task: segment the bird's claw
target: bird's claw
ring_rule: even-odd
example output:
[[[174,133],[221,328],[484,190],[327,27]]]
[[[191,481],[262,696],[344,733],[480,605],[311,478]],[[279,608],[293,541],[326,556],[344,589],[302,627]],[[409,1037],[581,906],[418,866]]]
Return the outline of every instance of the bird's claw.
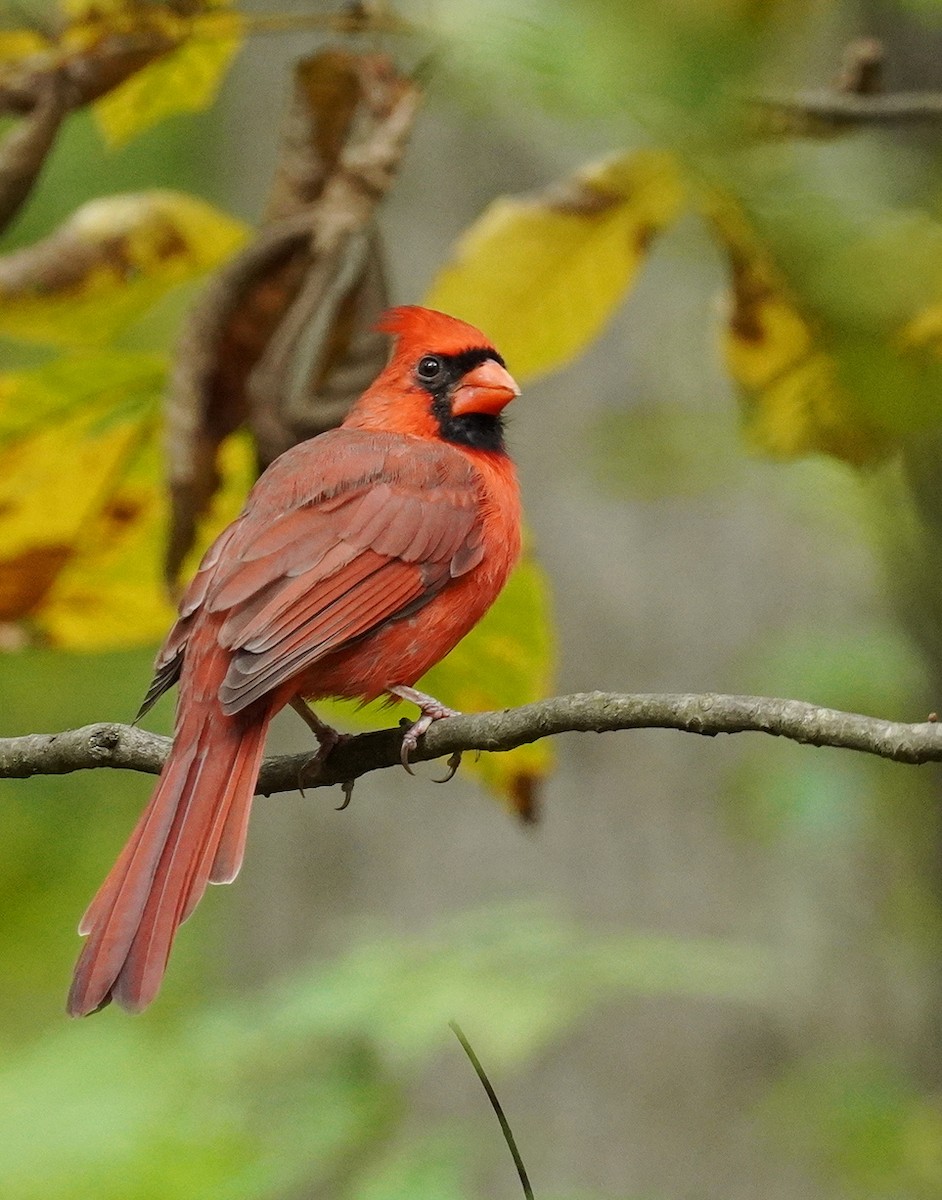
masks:
[[[387,689],[390,694],[415,704],[419,707],[421,715],[417,721],[407,727],[403,735],[400,752],[400,761],[407,772],[414,776],[409,760],[410,754],[417,748],[418,740],[435,721],[461,715],[458,711],[449,708],[436,699],[410,687],[395,687]],[[460,753],[457,753],[458,763],[453,754],[448,763],[450,773],[441,782],[446,782],[453,777],[460,762]]]
[[[423,724],[424,717],[406,729],[403,735],[400,752],[400,761],[407,773],[414,777],[415,773],[410,764],[410,755],[417,747],[418,738],[432,722],[427,722],[423,728],[418,728]]]
[[[346,780],[341,785],[342,791],[344,795],[344,801],[334,810],[339,812],[345,810],[351,802],[355,780]]]
[[[448,769],[448,773],[443,777],[439,779],[433,779],[433,782],[444,784],[449,782],[453,779],[459,768],[462,760],[462,751],[454,751],[447,761],[446,765]]]
[[[460,715],[457,711],[436,703],[434,712],[423,708],[422,714],[419,719],[407,728],[403,736],[400,753],[400,761],[407,772],[414,776],[409,760],[410,755],[417,747],[418,741],[435,721],[449,717]],[[450,774],[441,782],[445,782],[452,777],[457,769],[457,765],[452,767],[453,756],[449,760]]]

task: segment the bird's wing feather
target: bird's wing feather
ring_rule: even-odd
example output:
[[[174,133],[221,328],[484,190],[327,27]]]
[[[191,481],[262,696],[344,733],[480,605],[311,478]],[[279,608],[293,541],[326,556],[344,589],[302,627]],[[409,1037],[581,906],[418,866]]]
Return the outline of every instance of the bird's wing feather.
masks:
[[[415,610],[437,593],[446,582],[479,560],[478,495],[474,470],[462,456],[445,447],[403,438],[404,445],[363,432],[342,431],[295,448],[287,457],[305,459],[291,464],[293,475],[311,481],[306,492],[295,485],[289,506],[275,504],[278,478],[270,473],[253,495],[253,511],[264,519],[247,522],[230,540],[225,558],[207,568],[208,582],[200,584],[203,612],[220,617],[216,637],[233,657],[219,695],[226,713],[236,713],[308,669],[315,662],[393,619]]]

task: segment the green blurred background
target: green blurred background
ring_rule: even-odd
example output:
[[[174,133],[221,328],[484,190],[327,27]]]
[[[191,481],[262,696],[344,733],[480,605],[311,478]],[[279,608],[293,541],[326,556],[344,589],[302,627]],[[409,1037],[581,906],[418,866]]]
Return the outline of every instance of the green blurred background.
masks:
[[[541,825],[524,830],[467,779],[443,789],[391,772],[362,781],[347,812],[321,792],[258,802],[245,869],[235,887],[214,890],[181,934],[159,1003],[138,1019],[113,1011],[73,1024],[61,1013],[82,909],[114,857],[152,783],[112,771],[4,784],[0,846],[0,1195],[16,1200],[347,1197],[358,1200],[517,1196],[518,1184],[482,1092],[446,1025],[457,1019],[483,1059],[509,1113],[539,1197],[808,1200],[830,1197],[930,1198],[942,1194],[942,1061],[940,1050],[938,773],[748,736],[712,741],[663,732],[563,738]],[[735,691],[791,696],[892,718],[921,720],[939,697],[936,394],[928,391],[895,459],[862,473],[820,456],[784,464],[748,454],[716,343],[725,271],[701,222],[688,216],[658,244],[639,284],[602,339],[568,370],[528,388],[510,428],[538,550],[554,585],[561,657],[558,690]],[[727,135],[730,91],[827,85],[848,39],[874,33],[886,42],[889,88],[942,87],[942,4],[838,3],[433,2],[400,9],[441,29],[428,104],[383,219],[396,301],[417,301],[456,237],[495,195],[538,187],[612,148],[665,144],[745,198],[792,276],[837,328],[858,329],[906,286],[929,251],[913,234],[880,263],[841,265],[843,247],[880,219],[940,215],[939,129],[863,131],[840,139],[745,148]],[[210,114],[169,120],[121,152],[105,153],[87,114],[74,117],[8,246],[30,242],[89,196],[151,184],[187,188],[252,221],[266,191],[291,62],[316,40],[299,35],[250,40]],[[9,735],[131,717],[147,684],[153,648],[89,658],[41,651],[0,656],[0,732]],[[157,345],[172,329],[186,299],[178,295],[128,336],[128,344]],[[882,419],[913,406],[903,380],[861,386]],[[270,739],[274,752],[306,744],[289,720]],[[12,342],[2,348],[6,367],[37,360]]]

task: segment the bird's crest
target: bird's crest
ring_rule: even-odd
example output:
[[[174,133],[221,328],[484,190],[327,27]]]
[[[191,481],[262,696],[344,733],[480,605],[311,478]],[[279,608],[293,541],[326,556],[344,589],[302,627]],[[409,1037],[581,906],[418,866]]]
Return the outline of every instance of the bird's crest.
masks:
[[[493,349],[491,341],[477,328],[456,318],[438,311],[418,306],[401,306],[389,310],[382,315],[376,325],[377,330],[393,335],[399,339],[399,347],[410,355],[428,350],[441,354],[457,354],[469,349]]]

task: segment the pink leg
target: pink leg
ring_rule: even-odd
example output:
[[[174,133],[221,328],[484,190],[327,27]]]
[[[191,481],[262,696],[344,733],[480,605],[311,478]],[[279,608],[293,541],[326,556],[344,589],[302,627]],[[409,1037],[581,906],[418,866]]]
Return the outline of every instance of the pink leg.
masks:
[[[411,687],[398,686],[387,689],[389,694],[418,705],[421,714],[419,719],[404,732],[401,749],[401,763],[410,774],[414,774],[409,763],[409,756],[416,747],[418,740],[436,720],[461,715],[458,711],[447,707],[434,698]],[[447,782],[454,776],[461,761],[461,753],[459,750],[448,759],[449,774],[438,782]]]
[[[304,764],[299,779],[299,785],[302,795],[304,794],[303,783],[304,778],[315,779],[327,758],[336,746],[350,740],[351,735],[340,732],[322,721],[299,694],[289,701],[291,706],[314,733],[320,743],[317,752]],[[340,807],[344,808],[349,804],[353,783],[350,781],[342,786],[346,799]]]

